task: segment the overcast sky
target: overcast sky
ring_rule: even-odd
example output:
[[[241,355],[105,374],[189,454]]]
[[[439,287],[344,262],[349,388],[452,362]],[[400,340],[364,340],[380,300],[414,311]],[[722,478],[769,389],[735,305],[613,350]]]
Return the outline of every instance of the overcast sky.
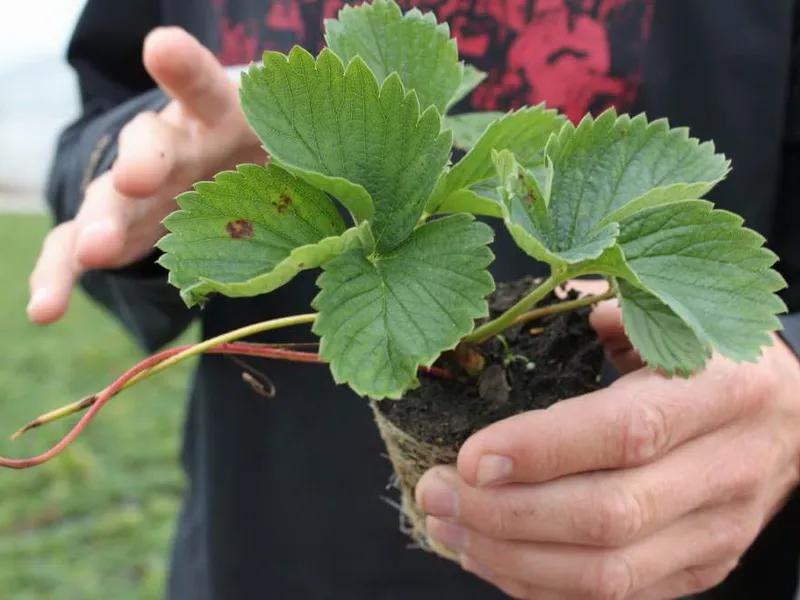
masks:
[[[0,24],[0,72],[42,57],[54,57],[63,55],[66,43],[85,0],[29,0],[25,1],[1,0],[3,18]]]
[[[76,116],[78,108],[74,77],[64,61],[65,46],[85,0],[0,0],[2,18],[0,25],[0,188],[42,190],[57,136],[66,124]]]

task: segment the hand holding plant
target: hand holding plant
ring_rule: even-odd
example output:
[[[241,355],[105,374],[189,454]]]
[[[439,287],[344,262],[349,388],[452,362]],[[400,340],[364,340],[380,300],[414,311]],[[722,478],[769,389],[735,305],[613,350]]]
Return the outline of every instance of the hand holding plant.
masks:
[[[557,403],[550,410],[526,412],[490,426],[471,437],[460,450],[455,467],[436,466],[421,479],[415,495],[427,517],[426,530],[441,545],[448,548],[468,570],[492,582],[514,598],[528,599],[599,598],[679,598],[704,591],[721,582],[735,569],[759,533],[784,504],[798,482],[798,449],[800,445],[800,405],[795,394],[800,381],[797,357],[779,340],[756,364],[738,365],[716,356],[702,372],[689,379],[668,379],[643,367],[622,328],[618,310],[608,301],[593,311],[592,322],[612,361],[624,376],[608,388]]]

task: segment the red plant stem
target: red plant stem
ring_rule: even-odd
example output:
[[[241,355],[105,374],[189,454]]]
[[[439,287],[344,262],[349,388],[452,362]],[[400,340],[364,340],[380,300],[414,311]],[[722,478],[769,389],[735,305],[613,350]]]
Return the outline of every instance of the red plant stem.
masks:
[[[15,469],[25,469],[36,466],[48,461],[58,455],[76,438],[94,417],[108,400],[112,398],[128,379],[145,370],[157,364],[169,356],[177,353],[178,349],[170,349],[157,354],[146,359],[130,369],[108,387],[94,397],[94,401],[87,405],[89,409],[73,428],[56,444],[47,451],[35,457],[24,459],[14,459],[0,458],[0,466]]]
[[[192,347],[190,346],[182,346],[164,350],[144,360],[127,371],[104,390],[77,403],[75,412],[88,409],[83,416],[61,440],[44,453],[27,459],[12,459],[0,457],[0,467],[20,470],[40,465],[55,457],[74,441],[108,401],[122,389],[128,381],[140,373]],[[208,349],[206,353],[243,355],[274,359],[289,360],[295,362],[325,364],[316,353],[293,351],[262,344],[238,342],[224,344]],[[455,379],[451,372],[435,367],[421,367],[420,370],[444,379]],[[15,436],[47,423],[37,418],[21,429]]]

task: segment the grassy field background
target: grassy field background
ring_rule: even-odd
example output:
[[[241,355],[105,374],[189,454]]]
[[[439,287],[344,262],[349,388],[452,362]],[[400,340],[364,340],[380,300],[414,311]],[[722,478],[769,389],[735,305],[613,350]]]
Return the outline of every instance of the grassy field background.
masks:
[[[189,363],[151,379],[113,399],[77,442],[53,462],[29,471],[0,471],[0,598],[19,600],[149,600],[161,597],[169,546],[183,482],[176,464]],[[0,270],[5,290],[0,295],[0,330],[3,342],[0,352],[0,456],[24,456],[43,451],[66,431],[71,421],[32,431],[17,442],[10,442],[7,435],[37,415],[102,388],[143,356],[115,323],[78,293],[64,321],[43,329],[26,322],[27,277],[49,224],[45,217],[0,214]]]

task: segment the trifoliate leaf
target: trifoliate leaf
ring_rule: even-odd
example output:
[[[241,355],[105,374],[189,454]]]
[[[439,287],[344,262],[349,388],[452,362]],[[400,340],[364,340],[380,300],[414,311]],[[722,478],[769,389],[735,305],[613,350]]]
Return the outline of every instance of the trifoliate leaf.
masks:
[[[541,162],[544,149],[551,134],[561,128],[564,122],[563,117],[553,110],[547,110],[541,105],[509,113],[493,122],[464,158],[456,164],[438,184],[426,208],[426,212],[433,214],[453,194],[466,190],[496,175],[492,160],[492,151],[510,150],[522,165],[531,165]],[[458,210],[454,202],[450,199],[451,210]],[[461,197],[466,198],[467,194],[461,193]]]
[[[329,50],[323,50],[316,62],[308,52],[296,46],[288,57],[274,52],[265,53],[263,67],[254,66],[243,77],[241,93],[243,109],[248,121],[270,154],[289,170],[313,185],[335,196],[360,220],[370,220],[378,250],[387,251],[406,238],[418,221],[427,200],[449,157],[452,141],[450,132],[442,132],[440,118],[435,108],[430,108],[421,114],[415,92],[406,93],[397,75],[390,75],[381,88],[361,58],[354,58],[345,70],[341,60]]]
[[[465,65],[463,79],[459,87],[450,101],[449,107],[454,106],[469,95],[473,91],[486,79],[487,74],[471,65]]]
[[[320,356],[328,361],[336,382],[349,384],[357,393],[375,398],[398,398],[415,383],[418,366],[432,364],[441,352],[452,347],[473,328],[474,319],[488,315],[486,297],[494,288],[492,279],[486,268],[494,257],[488,247],[493,237],[491,228],[468,215],[454,215],[429,222],[414,231],[407,240],[387,254],[370,257],[355,249],[326,263],[318,282],[321,291],[312,304],[320,313],[313,330],[321,337]]]
[[[627,114],[618,118],[613,110],[608,110],[595,120],[588,115],[577,128],[568,123],[549,143],[546,151],[554,166],[553,186],[549,211],[554,236],[551,242],[553,251],[565,251],[578,244],[595,228],[601,228],[649,206],[702,197],[726,175],[730,166],[725,157],[714,153],[714,145],[689,138],[687,129],[670,129],[666,119],[648,123],[643,114],[632,119]]]
[[[783,278],[771,268],[778,258],[763,246],[764,238],[753,231],[742,227],[742,219],[730,212],[714,209],[710,203],[699,200],[689,200],[646,209],[635,214],[622,221],[618,242],[630,270],[636,274],[640,287],[652,294],[667,306],[691,328],[704,348],[711,347],[728,358],[737,361],[755,361],[760,354],[760,347],[772,343],[768,333],[780,329],[780,323],[775,315],[787,309],[775,292],[786,286]],[[704,356],[698,355],[682,364],[686,368],[695,367]],[[658,351],[645,343],[645,347],[639,348],[644,356],[654,356]]]
[[[627,336],[638,351],[643,361],[653,369],[659,369],[669,376],[676,374],[687,376],[702,369],[711,355],[710,347],[699,340],[693,330],[671,309],[653,295],[624,281],[619,281],[619,292],[622,320]]]
[[[265,168],[255,165],[242,165],[236,171],[219,173],[213,182],[201,182],[191,191],[178,196],[179,209],[164,221],[170,232],[158,244],[165,253],[159,261],[170,271],[170,281],[181,289],[181,296],[188,305],[194,305],[214,291],[229,296],[253,296],[271,291],[286,283],[302,270],[318,267],[326,260],[358,245],[358,229],[345,230],[345,225],[332,202],[325,194],[272,164]]]
[[[456,41],[450,37],[449,27],[446,23],[438,24],[433,13],[422,13],[417,9],[413,9],[404,14],[394,0],[377,0],[354,7],[346,5],[339,13],[337,19],[325,20],[327,46],[346,64],[359,55],[381,83],[392,73],[398,74],[407,90],[415,90],[423,109],[433,104],[442,114],[461,85],[464,74],[464,66],[459,61]]]

